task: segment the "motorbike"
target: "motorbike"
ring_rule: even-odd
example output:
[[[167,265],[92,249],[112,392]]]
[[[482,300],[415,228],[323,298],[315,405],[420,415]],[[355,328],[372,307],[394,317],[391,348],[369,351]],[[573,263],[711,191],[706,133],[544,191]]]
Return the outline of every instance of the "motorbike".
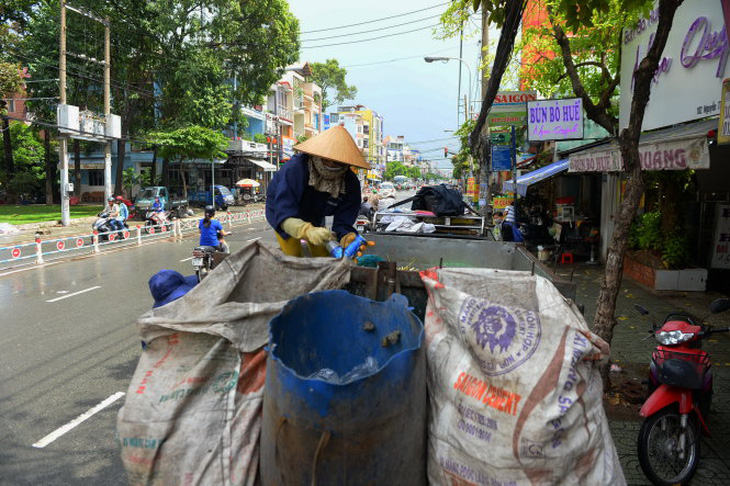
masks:
[[[97,219],[92,224],[92,231],[96,231],[100,242],[109,240],[111,234],[118,235],[111,223],[112,218],[110,217],[108,212],[102,212],[97,215]],[[119,232],[119,238],[124,238],[123,232]],[[126,221],[124,225],[126,229],[127,227]]]
[[[712,374],[709,354],[701,349],[701,341],[716,333],[730,331],[730,327],[712,329],[690,314],[675,313],[667,316],[660,327],[653,323],[649,338],[652,334],[659,344],[652,354],[648,383],[650,395],[639,411],[644,420],[639,432],[638,443],[639,462],[644,473],[653,484],[662,485],[685,484],[693,477],[699,461],[701,432],[709,433],[706,421],[709,412],[712,393]],[[730,309],[730,298],[721,298],[710,303],[710,313],[718,313]],[[635,304],[635,309],[645,316],[650,313],[643,307]]]
[[[168,231],[172,229],[172,222],[168,219],[165,220],[164,225],[161,224],[159,218],[159,213],[153,210],[148,210],[145,215],[145,219],[144,228],[146,234],[150,234],[156,231]]]
[[[211,270],[212,270],[231,252],[228,246],[225,242],[223,245],[223,251],[219,251],[215,247],[209,246],[198,246],[193,249],[192,258],[192,264],[199,283],[203,280]],[[233,234],[229,232],[228,235]]]
[[[368,217],[363,215],[359,215],[356,220],[354,225],[357,232],[361,234],[369,231],[370,225],[370,221]]]

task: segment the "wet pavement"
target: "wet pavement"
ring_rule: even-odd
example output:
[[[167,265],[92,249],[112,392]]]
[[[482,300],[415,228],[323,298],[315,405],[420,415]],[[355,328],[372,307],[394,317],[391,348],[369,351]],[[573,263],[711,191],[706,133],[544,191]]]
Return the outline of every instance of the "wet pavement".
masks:
[[[611,381],[621,387],[626,388],[625,382],[639,383],[647,377],[651,352],[657,345],[653,338],[645,339],[651,326],[650,317],[659,323],[671,312],[688,312],[700,318],[709,315],[708,306],[711,301],[724,295],[712,292],[654,292],[624,277],[618,298],[615,315],[618,323],[614,331],[612,346],[612,360],[622,368],[623,372],[611,373]],[[714,394],[708,425],[713,437],[703,437],[700,449],[700,463],[690,485],[730,485],[730,333],[719,333],[703,341],[703,349],[709,352],[712,360],[714,379]],[[650,485],[640,467],[637,454],[637,439],[642,420],[638,413],[640,405],[622,404],[614,406],[607,402],[607,410],[611,429],[628,485]],[[585,314],[588,324],[592,323],[603,274],[603,266],[590,266],[584,263],[577,263],[572,265],[558,265],[557,272],[568,277],[572,274],[577,286],[576,303],[585,305]],[[722,327],[730,326],[730,311],[707,317],[706,322],[713,326]],[[650,316],[644,318],[633,308],[634,304],[641,304],[650,311]]]

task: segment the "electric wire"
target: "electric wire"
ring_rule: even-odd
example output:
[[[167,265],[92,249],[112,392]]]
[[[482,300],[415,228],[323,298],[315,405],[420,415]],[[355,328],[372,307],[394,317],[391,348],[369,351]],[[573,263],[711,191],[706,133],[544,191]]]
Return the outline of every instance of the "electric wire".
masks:
[[[368,42],[378,40],[395,36],[403,35],[416,32],[434,28],[441,24],[434,24],[428,26],[410,30],[396,33],[379,36],[375,37],[352,41],[345,42],[311,46],[302,46],[303,49],[313,49],[325,47],[329,47]]]
[[[332,27],[301,32],[300,34],[304,34],[337,30],[352,27],[358,26],[365,25],[395,18],[398,18],[409,15],[440,7],[448,4],[448,2],[444,2],[439,4],[434,5],[425,8],[404,13],[380,18],[367,21],[344,25],[340,26]]]
[[[397,24],[384,27],[356,32],[341,34],[330,36],[306,39],[301,39],[301,42],[311,42],[332,39],[337,38],[354,36],[359,35],[391,29],[400,27],[429,20],[440,17],[441,15],[437,15],[426,17],[416,20],[408,22],[402,23]]]

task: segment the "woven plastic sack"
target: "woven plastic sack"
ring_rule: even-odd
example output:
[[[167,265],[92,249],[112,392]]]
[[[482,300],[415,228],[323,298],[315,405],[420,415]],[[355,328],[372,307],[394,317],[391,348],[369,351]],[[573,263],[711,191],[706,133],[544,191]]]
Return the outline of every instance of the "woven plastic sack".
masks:
[[[349,281],[350,263],[331,259],[307,259],[288,257],[257,242],[253,242],[227,258],[199,284],[181,298],[144,314],[137,321],[145,347],[129,387],[125,402],[118,415],[117,428],[123,462],[130,484],[254,485],[257,481],[266,356],[263,347],[268,341],[268,322],[290,299],[308,292],[340,288]]]
[[[524,485],[545,484],[621,485],[625,483],[602,403],[602,385],[597,361],[609,355],[606,343],[591,333],[576,306],[564,298],[547,279],[524,272],[463,268],[431,271],[421,273],[429,295],[425,323],[430,411],[429,424],[428,473],[430,484]]]

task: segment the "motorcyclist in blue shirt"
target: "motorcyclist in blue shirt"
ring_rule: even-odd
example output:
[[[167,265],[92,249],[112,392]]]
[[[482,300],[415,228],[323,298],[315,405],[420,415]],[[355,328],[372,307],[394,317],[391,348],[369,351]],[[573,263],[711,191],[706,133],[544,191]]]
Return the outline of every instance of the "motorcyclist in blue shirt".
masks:
[[[199,243],[200,246],[210,246],[219,251],[230,253],[230,250],[223,237],[232,234],[225,231],[219,221],[213,218],[215,215],[215,208],[211,205],[205,206],[204,218],[199,221],[200,240]]]

